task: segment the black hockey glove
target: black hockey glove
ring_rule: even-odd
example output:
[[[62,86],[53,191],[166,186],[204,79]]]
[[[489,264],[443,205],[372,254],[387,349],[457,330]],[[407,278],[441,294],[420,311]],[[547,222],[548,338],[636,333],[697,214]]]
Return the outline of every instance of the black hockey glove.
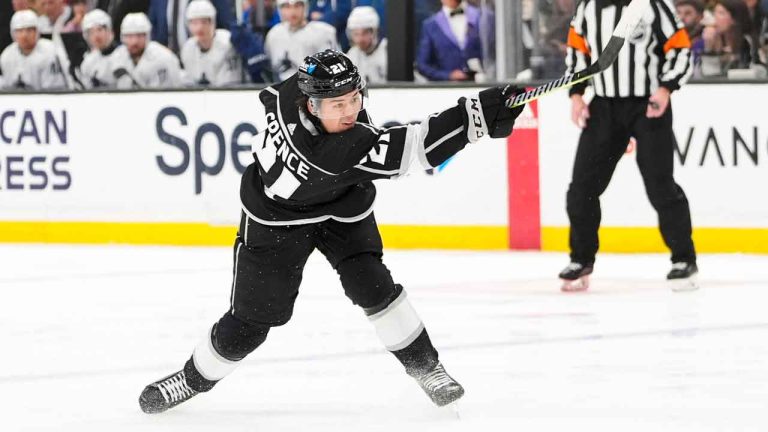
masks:
[[[489,136],[493,138],[503,138],[509,136],[512,132],[515,120],[523,112],[523,106],[510,109],[505,106],[505,102],[509,99],[524,91],[513,85],[508,85],[504,87],[494,87],[483,90],[479,94],[479,99],[482,107],[483,115],[487,124]]]

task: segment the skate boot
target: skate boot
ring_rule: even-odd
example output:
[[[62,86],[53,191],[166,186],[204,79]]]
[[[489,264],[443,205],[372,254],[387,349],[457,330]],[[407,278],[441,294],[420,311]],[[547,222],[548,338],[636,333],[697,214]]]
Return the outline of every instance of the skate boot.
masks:
[[[672,268],[667,275],[667,279],[672,290],[676,292],[687,291],[692,291],[699,288],[697,279],[698,269],[696,263],[678,262],[677,263],[673,263]]]
[[[571,262],[568,266],[559,273],[559,277],[562,281],[561,291],[566,292],[575,292],[586,291],[589,286],[589,276],[593,271],[593,264],[584,264],[576,262]]]
[[[441,407],[447,405],[456,401],[464,395],[464,389],[460,384],[447,374],[441,363],[438,363],[434,368],[424,373],[414,377],[421,387],[436,405]]]
[[[186,401],[199,393],[195,390],[189,387],[184,370],[182,370],[146,386],[140,396],[139,401],[142,411],[148,414],[161,413]]]

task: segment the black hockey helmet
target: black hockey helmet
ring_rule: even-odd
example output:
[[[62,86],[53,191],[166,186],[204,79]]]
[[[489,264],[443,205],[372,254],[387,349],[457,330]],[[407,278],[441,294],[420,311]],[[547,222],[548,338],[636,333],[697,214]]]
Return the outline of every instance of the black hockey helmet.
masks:
[[[298,87],[306,97],[321,99],[335,97],[357,90],[364,91],[365,83],[353,62],[345,55],[338,51],[328,49],[305,58],[298,71]]]

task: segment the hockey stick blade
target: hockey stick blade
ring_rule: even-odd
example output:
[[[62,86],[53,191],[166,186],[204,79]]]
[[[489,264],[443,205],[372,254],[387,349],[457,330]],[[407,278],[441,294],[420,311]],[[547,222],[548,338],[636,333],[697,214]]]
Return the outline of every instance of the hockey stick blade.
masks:
[[[567,88],[584,81],[605,70],[616,61],[627,37],[637,26],[650,5],[650,0],[632,0],[623,12],[605,48],[596,62],[585,69],[578,71],[537,87],[527,92],[519,94],[513,99],[509,99],[506,103],[507,108],[515,108],[537,99],[546,94],[563,88]]]

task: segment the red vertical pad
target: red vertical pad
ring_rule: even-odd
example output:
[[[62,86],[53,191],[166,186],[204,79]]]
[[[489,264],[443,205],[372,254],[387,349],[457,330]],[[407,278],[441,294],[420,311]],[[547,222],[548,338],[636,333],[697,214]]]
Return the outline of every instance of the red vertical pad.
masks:
[[[514,132],[508,137],[507,146],[508,189],[509,249],[531,249],[540,250],[541,243],[539,161],[538,116],[538,110],[537,101],[533,101],[526,106],[524,111],[516,121]]]

